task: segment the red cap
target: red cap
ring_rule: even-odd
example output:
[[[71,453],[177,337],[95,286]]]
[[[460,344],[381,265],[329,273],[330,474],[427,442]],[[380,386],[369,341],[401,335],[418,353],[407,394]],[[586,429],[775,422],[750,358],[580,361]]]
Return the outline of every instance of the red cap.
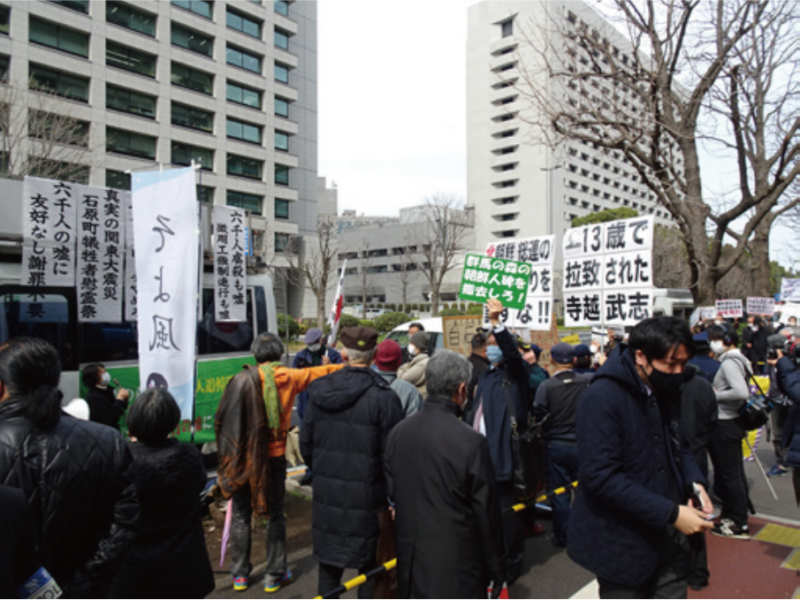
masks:
[[[402,361],[402,353],[399,344],[393,340],[387,339],[377,345],[377,350],[375,358],[375,364],[379,370],[387,372],[396,372]]]

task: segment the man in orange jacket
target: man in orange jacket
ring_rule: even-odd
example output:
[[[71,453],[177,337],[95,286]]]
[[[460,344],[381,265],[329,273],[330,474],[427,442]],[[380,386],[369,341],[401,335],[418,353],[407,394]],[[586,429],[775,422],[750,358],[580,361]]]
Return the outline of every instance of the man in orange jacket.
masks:
[[[248,588],[251,569],[250,556],[251,535],[250,526],[252,513],[270,516],[267,531],[267,566],[263,589],[270,594],[293,581],[293,575],[287,567],[284,504],[286,473],[285,447],[295,397],[313,381],[339,369],[344,365],[325,365],[304,369],[291,369],[283,366],[279,361],[283,353],[283,345],[276,335],[264,332],[255,338],[252,349],[258,367],[248,365],[230,380],[223,394],[215,419],[215,428],[219,454],[218,483],[224,497],[232,499],[231,546],[233,589],[241,592]]]

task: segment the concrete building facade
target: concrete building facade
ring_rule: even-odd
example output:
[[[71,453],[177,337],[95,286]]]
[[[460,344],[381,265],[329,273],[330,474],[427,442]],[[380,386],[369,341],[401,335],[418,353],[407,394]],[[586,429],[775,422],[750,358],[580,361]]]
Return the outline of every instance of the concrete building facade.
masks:
[[[252,216],[262,262],[281,269],[288,265],[284,252],[291,236],[313,234],[317,221],[317,10],[316,1],[270,0],[165,0],[149,1],[0,1],[0,62],[4,84],[21,91],[22,102],[41,88],[54,92],[53,112],[67,114],[87,124],[92,159],[79,177],[90,184],[129,188],[131,171],[198,162],[202,165],[200,199],[202,203],[244,207]],[[301,314],[314,304],[313,296],[300,287],[290,289],[289,312]],[[278,303],[284,294],[276,290]],[[14,151],[28,152],[27,146]]]
[[[554,150],[531,135],[531,126],[525,121],[532,110],[520,88],[526,85],[536,85],[555,94],[563,93],[552,86],[539,67],[543,58],[529,43],[531,26],[553,29],[553,19],[576,25],[582,23],[598,30],[625,53],[630,44],[594,10],[580,0],[485,0],[469,8],[469,26],[467,46],[467,120],[468,202],[474,205],[476,247],[483,248],[491,241],[508,238],[555,234],[559,250],[561,237],[573,218],[608,209],[630,207],[642,214],[654,214],[657,223],[668,225],[673,220],[641,181],[635,170],[619,153],[571,140]],[[583,49],[566,39],[553,44],[553,48],[561,48],[576,60],[585,60]],[[530,80],[530,73],[542,74],[535,80]]]

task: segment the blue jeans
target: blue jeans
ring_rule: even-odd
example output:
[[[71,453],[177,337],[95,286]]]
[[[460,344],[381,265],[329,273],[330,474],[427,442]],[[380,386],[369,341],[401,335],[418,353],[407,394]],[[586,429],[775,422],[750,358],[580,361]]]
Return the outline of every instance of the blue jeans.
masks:
[[[578,465],[577,446],[570,446],[558,445],[558,442],[548,442],[546,446],[545,458],[546,462],[545,473],[546,484],[548,492],[570,484],[578,478]],[[550,500],[552,511],[554,533],[556,543],[560,545],[566,545],[569,517],[571,506],[571,494],[567,492],[554,497]]]

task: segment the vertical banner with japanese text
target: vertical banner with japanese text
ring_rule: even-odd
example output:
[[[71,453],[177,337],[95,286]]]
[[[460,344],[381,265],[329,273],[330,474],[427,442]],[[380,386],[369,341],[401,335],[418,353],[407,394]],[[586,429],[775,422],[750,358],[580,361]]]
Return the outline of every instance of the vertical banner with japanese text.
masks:
[[[565,318],[565,326],[622,325],[632,325],[652,315],[653,297],[652,258],[654,218],[646,216],[595,224],[566,230],[563,241],[564,265],[563,287]]]
[[[132,178],[134,239],[137,282],[138,341],[140,368],[140,389],[160,387],[169,389],[179,406],[182,420],[192,419],[195,373],[196,320],[198,295],[198,258],[199,228],[194,168],[134,173]]]
[[[23,187],[23,238],[21,284],[35,287],[73,287],[75,282],[76,221],[78,197],[84,186],[52,180],[25,177]]]
[[[126,210],[129,203],[129,193],[109,188],[83,186],[76,198],[78,205],[78,220],[79,236],[77,257],[78,275],[78,318],[80,322],[101,322],[120,323],[122,319],[123,275]]]
[[[523,309],[506,309],[500,317],[505,326],[541,331],[550,331],[553,308],[553,265],[555,252],[553,235],[538,237],[497,241],[489,243],[486,249],[486,256],[528,263],[532,266],[529,278],[527,296]],[[488,324],[488,315],[485,310],[484,321]]]
[[[214,287],[215,295],[215,322],[237,322],[246,321],[246,303],[245,235],[244,226],[245,214],[243,209],[225,206],[213,206]]]
[[[132,194],[128,193],[124,196],[127,204],[125,214],[126,219],[125,232],[125,260],[124,283],[124,303],[125,308],[124,313],[126,321],[133,322],[137,322],[137,294],[133,220]]]

